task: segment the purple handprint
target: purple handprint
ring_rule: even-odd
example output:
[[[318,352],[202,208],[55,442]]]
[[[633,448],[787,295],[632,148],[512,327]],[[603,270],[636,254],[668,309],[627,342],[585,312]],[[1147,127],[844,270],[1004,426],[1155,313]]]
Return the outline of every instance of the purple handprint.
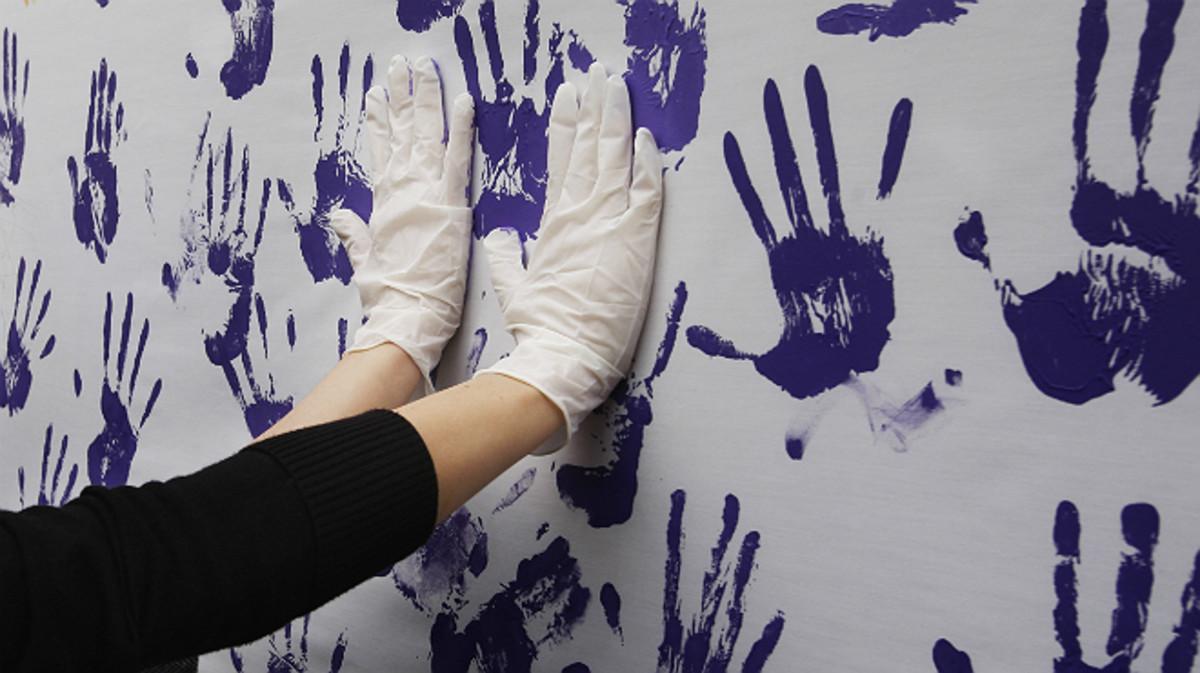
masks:
[[[221,68],[220,79],[228,96],[233,99],[240,99],[256,86],[261,85],[265,80],[273,49],[273,14],[275,7],[275,0],[222,0],[225,10],[229,13],[233,38],[233,52],[230,58]]]
[[[268,316],[262,296],[255,293],[253,300],[255,322],[260,339],[249,340],[236,357],[212,362],[221,367],[232,394],[242,410],[245,421],[252,437],[258,437],[292,410],[293,396],[283,396],[276,392],[273,374],[267,373],[265,385],[260,380],[261,376],[255,374],[255,359],[261,367],[269,364],[270,354],[268,339]],[[295,332],[293,327],[288,333],[289,348],[295,348]],[[261,356],[257,347],[261,345]]]
[[[152,387],[137,425],[132,425],[130,412],[140,371],[143,353],[150,335],[149,319],[144,319],[139,335],[128,381],[128,390],[122,395],[132,328],[134,303],[132,293],[127,294],[114,371],[111,363],[112,319],[113,299],[111,293],[107,293],[103,338],[103,357],[104,375],[100,393],[100,404],[104,427],[90,444],[87,451],[89,483],[110,488],[127,484],[131,464],[136,452],[140,431],[151,414],[162,389],[162,378],[157,379]]]
[[[1174,400],[1200,373],[1200,315],[1194,310],[1200,300],[1200,218],[1196,210],[1200,184],[1200,126],[1187,151],[1191,167],[1184,192],[1164,197],[1148,180],[1144,163],[1163,74],[1174,44],[1174,28],[1182,7],[1181,0],[1150,0],[1139,48],[1139,58],[1130,100],[1130,122],[1136,157],[1136,187],[1126,192],[1094,176],[1089,151],[1089,122],[1108,39],[1106,0],[1086,0],[1080,15],[1073,142],[1076,166],[1073,202],[1069,214],[1073,228],[1088,247],[1076,271],[1059,272],[1051,282],[1029,293],[1019,292],[1011,281],[998,282],[1006,325],[1015,337],[1027,373],[1040,392],[1067,403],[1082,404],[1114,391],[1113,380],[1120,374],[1144,388],[1159,405]],[[988,266],[982,215],[973,211],[959,226],[956,236],[965,255]]]
[[[271,634],[268,638],[268,646],[267,673],[308,673],[310,664],[309,659],[308,635],[311,614],[306,614],[303,618],[298,640],[294,638],[292,623],[287,624],[281,631]],[[328,673],[339,673],[343,666],[348,643],[344,630],[338,637],[332,650]],[[245,673],[245,661],[236,648],[231,648],[230,652],[231,660],[236,673]]]
[[[601,528],[625,523],[630,518],[638,488],[637,472],[644,443],[645,431],[652,421],[653,381],[665,371],[673,351],[681,317],[687,298],[687,286],[682,281],[675,287],[675,297],[667,314],[666,329],[650,371],[643,379],[635,380],[632,375],[621,383],[612,395],[606,409],[608,427],[613,428],[609,452],[611,456],[606,464],[594,467],[565,464],[557,472],[557,485],[561,497],[568,505],[586,511],[590,526]]]
[[[30,393],[33,377],[32,373],[33,353],[38,352],[37,360],[46,358],[53,350],[56,343],[55,335],[50,335],[37,352],[36,345],[39,339],[39,331],[50,304],[52,293],[48,290],[42,295],[40,303],[35,301],[42,268],[41,261],[36,262],[30,281],[30,285],[23,312],[21,311],[22,293],[26,269],[26,260],[22,257],[18,264],[16,289],[12,316],[7,330],[6,351],[0,363],[0,409],[7,408],[10,416],[14,415],[24,407]],[[32,312],[35,303],[40,304],[35,318]]]
[[[125,139],[123,103],[116,101],[117,73],[109,71],[105,58],[101,60],[98,70],[92,73],[83,164],[83,175],[81,180],[79,163],[74,156],[68,157],[67,168],[73,195],[73,219],[77,238],[85,247],[93,250],[102,264],[106,261],[109,247],[115,239],[119,218],[118,179],[117,170],[111,155],[115,146]]]
[[[1053,538],[1058,559],[1053,574],[1056,602],[1053,612],[1055,637],[1063,653],[1054,659],[1054,673],[1128,673],[1143,650],[1144,634],[1148,624],[1153,578],[1153,553],[1158,541],[1160,516],[1154,506],[1144,503],[1128,504],[1121,512],[1122,535],[1130,550],[1122,553],[1115,584],[1116,606],[1111,615],[1110,630],[1105,649],[1106,663],[1099,668],[1084,661],[1079,622],[1077,568],[1080,563],[1080,539],[1081,527],[1078,509],[1069,501],[1061,501],[1056,511]],[[1161,661],[1161,673],[1187,673],[1193,669],[1200,639],[1200,552],[1196,553],[1191,577],[1184,587],[1180,601],[1182,609],[1173,637],[1164,650]],[[935,669],[940,673],[973,673],[970,657],[942,638],[935,644],[933,652]]]
[[[559,536],[543,551],[519,563],[515,579],[485,603],[471,621],[460,632],[455,612],[443,612],[436,617],[431,633],[431,672],[436,673],[465,673],[470,670],[486,673],[528,673],[543,648],[569,637],[586,612],[591,596],[590,590],[581,584],[581,573],[578,562],[570,553],[569,543]]]
[[[626,45],[632,49],[627,64],[634,124],[651,129],[660,148],[665,151],[681,150],[696,137],[699,122],[701,98],[704,90],[708,52],[706,40],[706,14],[697,0],[690,17],[686,18],[680,13],[679,0],[616,0],[625,7]]]
[[[728,670],[740,635],[745,613],[745,590],[751,580],[760,539],[758,531],[751,531],[744,536],[735,562],[726,563],[726,554],[738,523],[741,503],[731,494],[726,496],[722,518],[723,526],[711,554],[712,563],[705,573],[702,581],[699,610],[686,627],[681,619],[679,585],[684,537],[682,520],[687,494],[681,489],[672,493],[667,532],[668,555],[666,560],[663,611],[664,630],[658,657],[658,672],[677,673],[696,671],[724,673]],[[785,623],[785,615],[779,611],[764,627],[760,637],[751,645],[741,668],[742,673],[760,673],[780,640]],[[723,613],[727,622],[718,630],[717,620]]]
[[[908,36],[924,25],[934,23],[954,24],[959,17],[967,14],[967,9],[961,5],[975,4],[978,0],[893,0],[891,5],[851,3],[826,11],[817,18],[817,27],[821,32],[838,35],[856,34],[868,30],[869,40],[875,42],[880,36],[897,37]]]
[[[323,147],[313,172],[316,193],[310,213],[297,210],[292,185],[280,178],[277,182],[280,197],[293,221],[299,240],[301,255],[315,283],[334,278],[347,285],[353,273],[347,252],[329,225],[330,214],[336,209],[344,207],[354,211],[364,222],[369,221],[372,208],[372,188],[366,172],[355,156],[360,144],[361,130],[364,119],[366,94],[373,80],[373,58],[368,54],[363,65],[359,102],[353,118],[353,128],[350,136],[351,119],[348,115],[347,90],[351,58],[349,43],[344,43],[340,54],[338,72],[338,89],[340,108],[336,124],[325,124],[324,89],[324,68],[319,55],[314,55],[311,69],[313,77],[312,91],[316,122],[313,138]]]
[[[53,425],[47,427],[41,463],[37,501],[37,506],[62,506],[72,498],[78,474],[78,464],[72,464],[62,490],[60,491],[60,482],[65,464],[69,440],[67,434],[61,437],[61,446],[51,475],[49,465],[53,435]],[[23,467],[18,467],[17,476],[20,507],[25,508],[25,475]]]
[[[6,27],[3,32],[2,73],[2,83],[3,99],[0,103],[0,205],[10,205],[14,199],[12,191],[20,180],[25,148],[24,106],[28,89],[29,63],[27,58],[22,69],[18,54],[17,33],[10,33]]]
[[[435,22],[458,14],[465,0],[397,0],[396,16],[401,26],[407,30],[418,32],[424,32],[431,28]]]
[[[865,237],[853,235],[845,220],[826,92],[819,70],[810,65],[804,79],[823,195],[827,201],[829,225],[821,229],[812,217],[777,86],[773,80],[766,82],[764,104],[780,189],[791,226],[790,231],[779,238],[750,179],[737,140],[731,132],[724,137],[727,167],[756,233],[767,252],[772,282],[785,321],[778,345],[761,355],[744,352],[706,326],[692,326],[686,331],[689,343],[710,356],[752,361],[760,374],[797,399],[811,398],[878,367],[880,354],[890,337],[888,328],[895,315],[892,268],[883,251],[883,239],[869,228]],[[898,177],[911,122],[912,106],[908,99],[899,100],[892,112],[876,198],[887,198]]]
[[[395,587],[419,610],[428,613],[457,611],[465,605],[464,591],[468,573],[478,578],[488,566],[488,546],[482,520],[463,507],[437,526],[424,546],[390,569]]]

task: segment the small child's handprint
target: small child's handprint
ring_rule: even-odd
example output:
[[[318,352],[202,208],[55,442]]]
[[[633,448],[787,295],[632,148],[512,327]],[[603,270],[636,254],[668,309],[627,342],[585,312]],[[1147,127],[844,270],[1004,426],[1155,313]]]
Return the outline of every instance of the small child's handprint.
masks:
[[[738,523],[741,503],[731,494],[726,496],[722,518],[723,526],[711,554],[711,565],[704,574],[699,597],[699,608],[686,628],[682,620],[679,588],[684,538],[682,520],[687,494],[681,489],[672,494],[667,533],[668,554],[666,563],[663,608],[663,638],[659,647],[658,668],[659,673],[678,673],[696,671],[722,673],[729,672],[734,650],[739,639],[745,613],[745,591],[751,580],[761,537],[757,531],[751,531],[744,536],[735,562],[725,558]],[[762,670],[778,643],[785,624],[785,614],[777,612],[747,652],[741,669],[742,673],[758,673]],[[718,625],[720,615],[725,617],[725,623]]]
[[[78,465],[72,462],[61,492],[60,485],[68,449],[69,437],[64,434],[61,439],[61,446],[51,474],[49,464],[53,435],[53,425],[48,425],[46,432],[41,464],[37,498],[36,504],[40,506],[62,506],[72,498],[78,474]],[[26,506],[25,499],[25,473],[23,467],[18,467],[17,475],[19,502],[22,509]]]
[[[255,87],[262,84],[265,80],[273,49],[273,15],[276,0],[221,0],[230,17],[233,40],[233,49],[231,57],[221,68],[220,79],[228,96],[233,99],[239,99]]]
[[[293,404],[293,397],[277,394],[273,373],[267,372],[265,383],[261,381],[261,372],[256,375],[255,368],[256,361],[260,369],[269,365],[271,354],[268,337],[268,316],[262,296],[255,293],[253,301],[255,323],[258,329],[258,339],[251,338],[237,357],[213,363],[221,366],[232,394],[242,410],[245,421],[252,437],[260,435],[291,411]],[[288,333],[289,350],[295,346],[295,332],[292,328]]]
[[[308,634],[311,614],[306,614],[303,618],[299,639],[294,638],[294,629],[292,623],[287,624],[284,628],[268,637],[268,646],[267,673],[309,673],[309,655]],[[343,667],[348,642],[344,630],[338,637],[332,650],[328,673],[339,673]],[[244,659],[236,648],[231,648],[230,654],[235,673],[245,673],[246,669]]]
[[[0,205],[8,205],[14,202],[13,190],[20,180],[25,148],[24,106],[28,89],[29,69],[29,59],[25,60],[23,68],[18,56],[18,42],[16,33],[5,28],[3,32],[3,51],[0,58],[3,64],[2,73],[3,80],[2,84],[3,98],[0,102]]]
[[[567,504],[585,511],[592,527],[607,527],[624,523],[630,518],[638,488],[638,468],[644,443],[645,430],[652,421],[653,381],[665,371],[673,351],[681,317],[687,298],[687,287],[682,281],[675,287],[675,296],[666,316],[666,328],[650,371],[643,379],[637,379],[631,374],[615,390],[606,406],[607,425],[612,429],[608,463],[594,467],[565,464],[557,471],[557,484],[560,495]]]
[[[1015,338],[1027,373],[1040,392],[1067,403],[1082,404],[1113,391],[1118,374],[1138,384],[1160,405],[1172,401],[1200,374],[1200,319],[1195,309],[1200,301],[1200,217],[1196,210],[1200,188],[1200,146],[1194,139],[1188,153],[1191,168],[1183,192],[1163,196],[1147,179],[1145,163],[1161,81],[1174,43],[1174,28],[1183,4],[1176,2],[1150,2],[1139,47],[1139,58],[1129,107],[1136,166],[1136,186],[1126,191],[1098,178],[1092,170],[1089,145],[1089,122],[1109,36],[1105,0],[1086,0],[1080,15],[1073,134],[1076,171],[1073,202],[1069,214],[1072,227],[1087,246],[1077,270],[1060,272],[1043,287],[1023,294],[1010,281],[994,282],[1001,293],[1004,320]],[[960,223],[955,236],[962,254],[989,267],[982,213],[972,212]]]
[[[688,343],[712,357],[752,361],[758,373],[797,399],[807,399],[851,380],[856,374],[875,370],[889,337],[889,326],[895,314],[892,268],[883,250],[883,240],[870,227],[863,238],[851,232],[844,213],[826,91],[818,68],[809,66],[804,80],[822,190],[827,204],[829,224],[821,228],[813,219],[777,86],[769,79],[764,90],[764,106],[780,191],[791,227],[782,237],[778,235],[750,178],[737,140],[731,132],[725,135],[725,154],[728,170],[755,232],[766,251],[776,296],[785,321],[778,345],[761,355],[744,352],[706,326],[688,327]],[[887,198],[898,178],[911,121],[911,101],[902,98],[893,109],[882,162],[877,198]]]
[[[397,4],[396,15],[401,26],[407,30],[418,32],[423,32],[429,29],[436,21],[456,15],[462,7],[464,0],[396,0]]]
[[[55,335],[48,336],[38,350],[39,331],[50,304],[52,293],[47,289],[41,297],[40,302],[36,301],[42,265],[40,260],[35,264],[22,312],[22,296],[27,261],[22,257],[18,264],[16,288],[12,316],[6,332],[6,350],[0,362],[0,409],[7,408],[9,416],[14,415],[24,407],[30,394],[33,378],[32,367],[35,352],[38,360],[46,358],[53,350],[56,342]],[[37,314],[33,313],[34,304],[38,305]]]
[[[330,213],[343,207],[354,211],[364,222],[369,221],[372,208],[372,194],[371,183],[366,171],[355,156],[361,147],[360,138],[365,116],[366,93],[373,81],[373,59],[369,53],[363,64],[359,102],[351,117],[348,106],[347,93],[351,59],[349,43],[344,43],[340,53],[337,84],[340,107],[335,123],[325,120],[325,101],[324,68],[319,55],[314,55],[312,62],[313,85],[312,90],[316,121],[314,139],[322,148],[313,172],[315,192],[310,212],[298,211],[292,185],[282,179],[278,180],[279,196],[293,221],[299,240],[301,255],[315,283],[335,277],[344,284],[349,283],[353,273],[347,252],[329,225]]]
[[[92,74],[82,173],[77,159],[73,156],[68,158],[67,167],[73,194],[73,219],[77,238],[85,247],[93,250],[102,264],[106,261],[109,247],[115,239],[119,217],[118,180],[117,169],[111,155],[115,146],[125,138],[123,104],[116,100],[117,74],[109,69],[105,59],[101,59],[98,70]]]
[[[103,356],[104,376],[100,391],[100,407],[105,425],[87,449],[88,473],[90,484],[111,487],[127,484],[131,464],[137,450],[139,434],[152,412],[162,389],[162,378],[154,382],[136,426],[130,416],[141,366],[143,353],[150,335],[150,324],[148,319],[143,320],[131,363],[127,362],[132,331],[134,302],[132,293],[127,294],[124,315],[121,324],[115,368],[110,357],[113,332],[112,317],[113,301],[111,293],[107,293],[103,332]],[[130,371],[128,381],[124,380],[128,363]]]
[[[617,0],[625,9],[626,28],[625,43],[631,50],[626,78],[630,88],[634,125],[651,129],[660,148],[665,151],[682,149],[697,136],[700,113],[700,105],[705,83],[708,52],[706,40],[706,13],[697,0],[689,18],[685,18],[679,7],[679,0]]]
[[[821,32],[838,35],[855,34],[868,30],[869,41],[876,41],[880,36],[905,37],[927,24],[935,23],[954,24],[959,17],[966,14],[968,10],[961,5],[975,4],[978,0],[892,0],[892,5],[851,3],[826,11],[817,18],[817,27]]]

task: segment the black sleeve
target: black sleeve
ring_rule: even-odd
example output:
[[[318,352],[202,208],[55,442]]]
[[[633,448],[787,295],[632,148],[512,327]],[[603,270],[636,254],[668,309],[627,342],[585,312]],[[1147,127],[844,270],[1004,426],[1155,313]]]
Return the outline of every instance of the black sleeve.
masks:
[[[432,461],[419,435],[406,420],[391,411],[377,410],[349,419],[304,429],[261,442],[196,473],[161,483],[107,490],[91,487],[61,509],[34,506],[19,513],[0,513],[0,671],[133,671],[142,667],[254,640],[325,603],[415,550],[429,537],[436,516],[437,486]]]

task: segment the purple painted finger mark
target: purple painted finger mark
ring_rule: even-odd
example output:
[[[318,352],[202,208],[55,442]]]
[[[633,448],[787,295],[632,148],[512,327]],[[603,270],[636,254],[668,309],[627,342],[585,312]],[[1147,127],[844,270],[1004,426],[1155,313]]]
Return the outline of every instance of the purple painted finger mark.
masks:
[[[347,345],[348,321],[344,318],[339,318],[337,324],[337,348],[339,360],[343,357],[346,351]]]
[[[620,622],[621,599],[620,595],[613,584],[607,582],[601,587],[600,600],[605,616],[606,622],[612,631],[620,637],[623,643],[624,640]]]
[[[293,408],[293,396],[280,394],[276,390],[273,373],[267,372],[265,384],[260,382],[261,370],[270,367],[270,354],[268,334],[269,318],[262,296],[256,293],[253,298],[254,316],[259,338],[255,345],[260,345],[261,358],[251,356],[251,349],[246,347],[234,358],[213,363],[221,367],[231,392],[241,409],[248,429],[252,437],[257,437],[283,418]]]
[[[482,606],[474,618],[460,630],[457,616],[450,611],[437,615],[431,631],[431,672],[436,673],[466,673],[469,669],[484,673],[528,673],[542,650],[569,637],[586,612],[591,596],[590,590],[582,585],[578,561],[570,554],[570,546],[564,538],[558,537],[543,551],[519,563],[515,578]]]
[[[2,46],[3,50],[0,56],[2,63],[2,91],[3,97],[0,101],[0,205],[11,205],[14,201],[14,189],[20,181],[26,141],[24,115],[24,107],[28,90],[29,70],[29,59],[25,60],[23,68],[19,58],[17,34],[6,27],[3,31]]]
[[[900,100],[894,108],[889,125],[885,150],[882,158],[881,173],[877,195],[877,199],[885,199],[890,195],[898,178],[912,122],[912,102],[906,98]]]
[[[496,506],[491,513],[495,514],[511,506],[527,492],[534,482],[537,472],[536,467],[531,467],[523,472],[522,474]]]
[[[104,263],[117,233],[120,214],[119,205],[117,168],[112,158],[113,148],[125,139],[123,103],[116,100],[117,77],[115,71],[110,71],[106,59],[101,59],[98,69],[92,73],[83,157],[80,161],[74,156],[68,157],[67,168],[73,195],[73,218],[77,240],[87,248],[93,250],[100,262]]]
[[[235,100],[242,98],[255,87],[264,83],[271,59],[273,47],[273,14],[275,7],[275,0],[221,0],[229,16],[233,40],[232,54],[220,70],[220,79],[228,96]]]
[[[435,22],[458,14],[465,0],[397,0],[396,16],[401,26],[407,30],[415,32],[424,32],[430,29]]]
[[[465,508],[461,508],[445,521],[437,526],[424,546],[392,568],[392,579],[397,589],[420,611],[432,614],[436,611],[455,611],[465,604],[464,592],[468,573],[477,578],[486,568],[488,561],[487,535],[481,520]]]
[[[488,333],[485,328],[481,327],[475,330],[472,339],[472,343],[467,355],[466,372],[467,378],[472,378],[478,369],[480,359],[486,347],[488,339]]]
[[[541,540],[549,531],[550,527],[548,522],[543,522],[539,527],[536,533],[536,539]]]
[[[61,492],[60,483],[65,465],[69,439],[67,435],[61,437],[61,446],[51,474],[49,464],[53,435],[53,425],[48,425],[43,448],[36,505],[61,507],[72,498],[78,475],[78,465],[72,463]],[[17,476],[20,507],[25,508],[25,476],[23,467],[18,467]]]
[[[1162,661],[1162,673],[1189,673],[1194,665],[1200,640],[1200,552],[1196,553],[1192,573],[1189,581],[1185,586],[1181,597],[1182,613],[1174,630],[1175,635],[1164,650]]]
[[[150,335],[150,321],[143,319],[133,359],[132,371],[126,383],[124,376],[133,322],[133,294],[127,293],[115,371],[111,365],[112,315],[113,304],[112,293],[107,293],[103,330],[103,357],[104,375],[100,391],[100,404],[104,425],[87,449],[88,477],[91,484],[110,488],[127,484],[130,468],[138,447],[139,434],[152,412],[162,389],[162,379],[157,379],[146,399],[142,414],[135,424],[130,414],[139,377],[142,357]]]
[[[39,259],[35,264],[31,275],[28,293],[23,292],[27,265],[26,260],[23,256],[18,262],[17,275],[12,314],[6,331],[5,351],[0,362],[0,409],[7,409],[9,416],[13,416],[25,407],[32,388],[33,378],[33,365],[51,354],[56,344],[56,337],[52,333],[43,339],[40,330],[51,303],[52,292],[48,289],[43,292],[39,302],[37,293],[41,275],[42,263]],[[32,312],[36,304],[37,312]]]
[[[697,137],[701,100],[705,84],[708,51],[706,39],[706,13],[699,1],[695,4],[689,18],[680,13],[679,0],[617,0],[625,9],[625,43],[631,50],[627,65],[634,125],[651,129],[660,148],[665,151],[680,150]]]
[[[827,34],[846,35],[868,31],[869,40],[873,42],[881,36],[894,37],[906,37],[925,25],[937,23],[952,25],[969,10],[962,5],[974,5],[978,0],[893,0],[892,5],[849,3],[822,13],[816,20],[818,30]]]
[[[562,673],[591,673],[590,668],[581,662],[574,662],[563,669]]]
[[[665,331],[650,372],[643,379],[635,380],[632,375],[621,383],[611,396],[607,411],[607,424],[613,431],[606,448],[611,456],[606,464],[594,467],[565,464],[557,471],[556,480],[560,496],[565,503],[586,512],[589,524],[594,527],[607,527],[624,523],[631,517],[638,488],[637,476],[647,428],[652,422],[653,383],[665,370],[672,355],[687,297],[687,285],[681,281],[676,286],[674,299],[667,313]]]
[[[982,216],[979,211],[970,211],[959,223],[954,231],[954,237],[957,248],[964,257],[978,262],[987,270],[991,270],[990,259],[986,250],[988,239]]]
[[[948,640],[940,639],[935,642],[932,652],[933,661],[937,673],[974,673],[970,657],[967,653],[958,650]]]

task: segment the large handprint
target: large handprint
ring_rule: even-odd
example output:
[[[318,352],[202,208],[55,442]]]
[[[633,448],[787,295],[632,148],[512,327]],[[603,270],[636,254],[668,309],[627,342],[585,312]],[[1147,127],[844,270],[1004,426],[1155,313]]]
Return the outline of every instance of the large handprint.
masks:
[[[961,5],[975,4],[978,0],[893,0],[891,5],[856,3],[846,4],[822,13],[817,19],[817,27],[821,32],[838,35],[853,34],[868,31],[869,41],[876,41],[880,36],[897,37],[908,36],[924,25],[934,23],[954,24],[957,19],[969,11]]]
[[[723,526],[711,554],[711,565],[704,573],[699,600],[699,609],[686,627],[681,619],[679,586],[684,536],[682,520],[686,499],[684,490],[672,492],[667,532],[668,557],[666,562],[663,607],[663,638],[659,648],[658,673],[677,673],[698,671],[725,673],[730,670],[733,653],[739,639],[745,612],[745,591],[750,582],[760,541],[759,532],[751,531],[744,536],[735,562],[726,563],[728,548],[738,524],[741,503],[731,494],[726,496],[722,518]],[[742,673],[760,673],[772,654],[781,636],[785,623],[785,616],[780,611],[765,625],[761,634],[747,652],[741,669]],[[723,614],[726,622],[718,626],[718,618]]]
[[[234,100],[239,99],[255,87],[262,84],[265,80],[273,49],[273,15],[276,0],[221,0],[230,18],[233,46],[231,57],[221,68],[220,77],[227,95]]]
[[[269,366],[270,352],[268,336],[268,316],[262,296],[255,293],[253,301],[255,323],[258,329],[258,339],[248,339],[240,354],[233,358],[214,363],[221,367],[232,394],[242,410],[245,421],[252,437],[260,435],[291,411],[293,404],[292,395],[285,396],[276,392],[273,373],[268,372],[265,381],[255,373],[255,362],[261,369]],[[288,349],[294,348],[295,342],[294,323],[288,322]]]
[[[774,289],[785,321],[778,345],[761,355],[744,352],[706,326],[691,326],[687,331],[688,343],[711,356],[752,361],[758,372],[797,399],[809,398],[851,380],[852,375],[876,369],[895,313],[892,268],[883,251],[883,240],[870,228],[864,238],[851,233],[845,218],[825,87],[817,67],[809,66],[804,79],[822,189],[827,203],[829,223],[819,228],[811,213],[777,86],[772,79],[765,84],[764,107],[774,153],[775,168],[791,228],[779,238],[750,179],[737,139],[730,132],[724,137],[727,167],[754,229],[766,251]],[[902,98],[893,109],[878,187],[878,198],[888,197],[899,173],[911,118],[911,102]]]
[[[336,123],[325,123],[325,99],[324,68],[319,55],[314,55],[312,62],[313,85],[312,90],[316,121],[314,139],[322,148],[313,172],[315,192],[310,212],[301,212],[297,209],[292,185],[282,179],[278,180],[279,195],[293,221],[299,241],[302,256],[315,283],[335,277],[344,284],[349,284],[353,272],[347,253],[335,234],[329,227],[330,215],[336,208],[347,208],[353,211],[364,221],[369,221],[372,209],[371,185],[366,171],[356,157],[360,143],[367,93],[373,81],[373,58],[368,54],[363,65],[359,102],[352,117],[348,114],[347,93],[351,59],[349,44],[345,42],[340,53],[338,69],[338,93],[340,105]]]
[[[516,97],[516,90],[506,74],[496,23],[495,0],[483,0],[479,8],[479,19],[495,93],[490,99],[482,93],[474,39],[467,18],[456,17],[455,39],[469,91],[476,101],[476,121],[483,162],[481,193],[474,210],[475,236],[480,237],[497,228],[509,228],[518,232],[523,241],[535,236],[540,223],[547,185],[547,132],[552,98],[564,78],[563,30],[556,23],[546,44],[547,63],[539,68],[540,33],[538,0],[528,0],[526,8],[523,77],[526,93]],[[544,80],[544,104],[539,107],[530,90],[539,73]]]
[[[1106,664],[1098,668],[1084,661],[1079,622],[1077,568],[1080,563],[1080,519],[1078,509],[1071,501],[1063,501],[1058,505],[1053,531],[1053,539],[1058,560],[1053,574],[1056,602],[1053,612],[1055,637],[1063,653],[1054,659],[1054,673],[1128,673],[1143,650],[1144,636],[1149,620],[1154,563],[1153,556],[1159,533],[1159,514],[1154,506],[1144,503],[1129,504],[1121,512],[1122,536],[1131,551],[1123,552],[1116,579],[1116,606],[1111,615],[1111,626],[1105,649]],[[1185,585],[1180,602],[1183,609],[1174,630],[1174,636],[1164,649],[1161,661],[1161,673],[1186,673],[1192,670],[1200,637],[1200,552],[1197,552],[1190,581]],[[934,647],[934,664],[938,673],[971,673],[973,669],[969,655],[955,648],[948,640],[938,640]]]
[[[40,260],[35,264],[23,312],[21,308],[23,286],[26,270],[26,261],[23,257],[19,260],[13,312],[6,333],[5,353],[0,361],[0,409],[7,408],[10,416],[14,415],[24,407],[31,389],[33,377],[31,366],[33,362],[33,353],[38,352],[37,359],[44,359],[52,352],[57,339],[52,335],[45,339],[39,351],[36,345],[39,340],[39,331],[50,304],[52,294],[50,290],[45,291],[38,303],[36,299],[42,264]],[[39,306],[36,317],[32,311],[36,302]]]
[[[53,435],[53,425],[47,427],[42,457],[36,504],[40,506],[62,506],[72,498],[78,474],[78,464],[72,464],[61,492],[60,482],[65,464],[69,441],[69,437],[64,434],[61,439],[61,446],[51,474],[49,464]],[[25,473],[23,467],[18,467],[17,476],[20,508],[25,508]]]
[[[2,73],[2,84],[3,98],[0,102],[0,205],[10,205],[14,199],[12,191],[20,180],[25,148],[24,106],[28,89],[29,63],[27,58],[22,69],[18,55],[17,34],[5,28],[3,32],[3,51],[0,58],[3,64]]]
[[[636,379],[632,374],[619,384],[606,407],[607,424],[611,430],[609,461],[605,464],[594,467],[565,464],[557,471],[557,484],[560,495],[567,504],[585,511],[592,527],[607,527],[624,523],[630,518],[638,488],[638,470],[646,429],[652,422],[653,383],[665,370],[672,355],[682,314],[687,298],[687,287],[682,281],[675,287],[675,297],[667,313],[665,330],[650,371],[644,378]]]
[[[1183,3],[1161,0],[1150,1],[1130,101],[1130,119],[1136,157],[1136,186],[1125,192],[1098,178],[1092,171],[1089,144],[1089,124],[1108,36],[1105,0],[1086,0],[1080,16],[1073,141],[1076,166],[1075,192],[1069,215],[1073,228],[1088,246],[1076,271],[1059,272],[1052,281],[1032,292],[1022,293],[1009,281],[999,282],[1004,319],[1015,338],[1028,375],[1043,394],[1078,405],[1114,391],[1114,380],[1119,374],[1140,385],[1161,405],[1175,399],[1200,373],[1200,319],[1195,309],[1200,299],[1200,217],[1197,213],[1197,196],[1200,191],[1200,134],[1188,149],[1191,168],[1184,192],[1163,197],[1147,178],[1145,163],[1162,76],[1174,43],[1174,27]],[[973,212],[960,223],[955,235],[962,253],[990,268],[982,213]]]
[[[109,71],[105,58],[101,60],[98,70],[92,73],[89,106],[81,180],[79,163],[74,156],[68,157],[67,168],[73,195],[73,217],[77,239],[86,247],[93,250],[102,264],[106,261],[109,247],[113,242],[117,232],[119,213],[117,169],[111,155],[114,148],[124,137],[124,104],[116,101],[117,73]]]
[[[112,293],[107,293],[104,319],[103,348],[104,376],[100,392],[100,405],[104,426],[87,448],[89,482],[111,488],[127,484],[130,468],[138,446],[139,434],[153,410],[162,389],[162,378],[157,379],[151,388],[138,423],[134,425],[130,414],[140,371],[143,353],[150,335],[149,319],[144,319],[138,338],[131,365],[127,391],[123,391],[133,322],[133,296],[130,292],[126,298],[124,316],[121,322],[117,357],[114,370],[110,356],[113,330],[112,319],[113,302]]]

